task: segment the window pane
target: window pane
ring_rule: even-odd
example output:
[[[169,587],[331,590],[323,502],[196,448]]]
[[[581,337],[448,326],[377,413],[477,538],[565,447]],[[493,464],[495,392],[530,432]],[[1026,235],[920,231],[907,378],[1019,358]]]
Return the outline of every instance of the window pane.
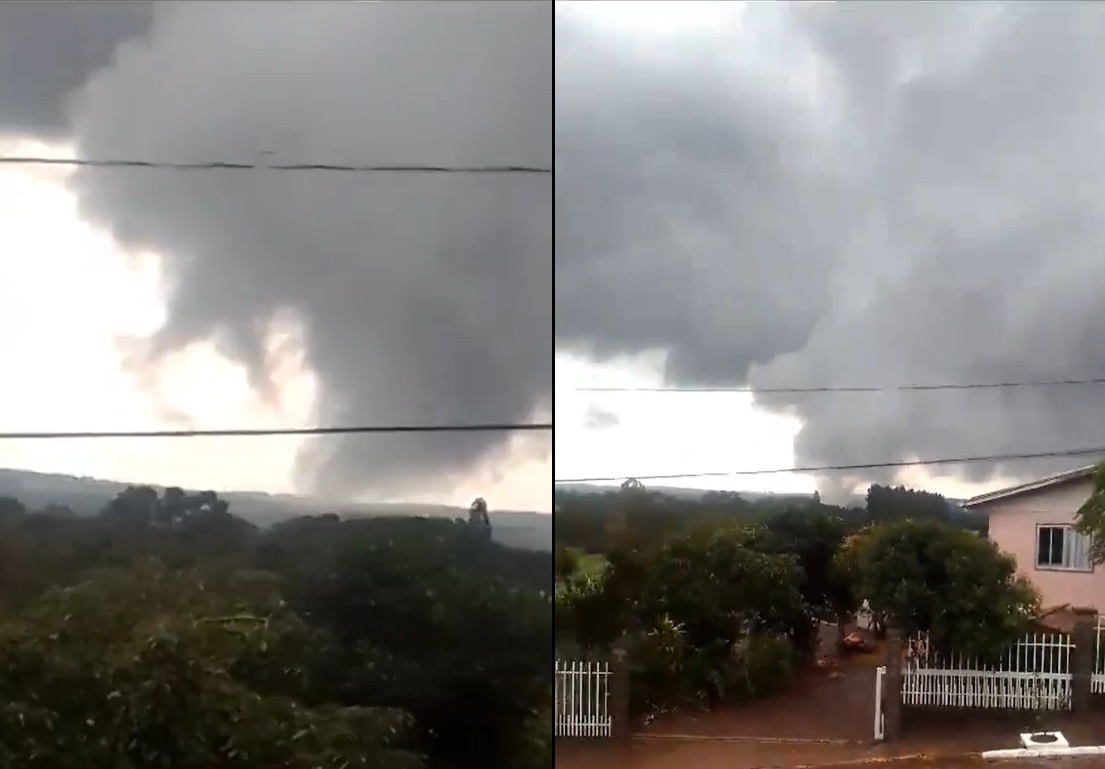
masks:
[[[1071,550],[1072,552],[1070,564],[1072,568],[1083,569],[1090,569],[1090,540],[1088,536],[1072,530],[1067,534],[1072,543]]]
[[[1060,527],[1050,527],[1051,534],[1050,541],[1050,565],[1059,566],[1064,566],[1068,565],[1064,558],[1065,530]]]
[[[1038,537],[1037,548],[1037,565],[1042,566],[1050,565],[1049,556],[1050,550],[1049,546],[1050,540],[1050,528],[1040,526],[1037,530]]]

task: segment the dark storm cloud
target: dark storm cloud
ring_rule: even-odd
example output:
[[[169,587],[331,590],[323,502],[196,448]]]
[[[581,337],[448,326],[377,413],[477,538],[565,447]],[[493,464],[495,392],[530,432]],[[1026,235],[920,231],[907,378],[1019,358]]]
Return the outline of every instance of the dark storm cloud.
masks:
[[[274,319],[295,318],[303,335],[305,362],[319,378],[318,421],[323,424],[448,423],[526,420],[549,401],[552,380],[551,177],[140,172],[84,169],[73,180],[85,216],[108,227],[123,243],[163,253],[170,290],[167,325],[151,340],[150,359],[208,338],[249,368],[259,386],[268,378],[263,332]],[[114,64],[98,73],[75,102],[75,132],[82,155],[180,161],[225,160],[342,163],[551,164],[552,15],[550,3],[158,3],[148,40],[122,47]],[[312,484],[330,493],[430,491],[452,487],[451,476],[497,456],[506,446],[505,436],[490,435],[360,436],[313,444],[302,453],[300,467]]]
[[[1105,9],[1092,4],[749,4],[742,37],[703,37],[650,54],[558,15],[557,116],[557,344],[599,354],[669,349],[668,379],[683,384],[736,384],[746,381],[760,388],[1027,380],[1105,376],[1104,175]],[[796,412],[805,422],[795,444],[799,464],[812,465],[1062,449],[1105,445],[1105,415],[1100,388],[1071,387],[963,392],[757,396],[769,408]],[[1029,476],[1079,460],[1010,464],[1004,471]],[[998,468],[980,465],[961,468],[963,475],[980,479]]]
[[[110,64],[115,49],[122,41],[140,36],[148,29],[151,9],[147,2],[43,2],[39,0],[0,1],[0,133],[28,134],[48,138],[64,137],[68,132],[66,98],[83,84],[93,70]]]

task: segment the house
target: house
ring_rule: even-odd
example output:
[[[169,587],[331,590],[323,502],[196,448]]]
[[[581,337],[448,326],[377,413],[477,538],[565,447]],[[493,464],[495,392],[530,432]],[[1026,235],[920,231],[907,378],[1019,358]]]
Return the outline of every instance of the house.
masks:
[[[1089,466],[973,497],[962,504],[965,509],[988,516],[989,537],[1001,550],[1015,557],[1019,571],[1033,583],[1041,595],[1041,603],[1044,608],[1066,605],[1094,607],[1105,612],[1105,566],[1094,568],[1090,559],[1089,538],[1073,529],[1077,511],[1092,493],[1095,467]]]

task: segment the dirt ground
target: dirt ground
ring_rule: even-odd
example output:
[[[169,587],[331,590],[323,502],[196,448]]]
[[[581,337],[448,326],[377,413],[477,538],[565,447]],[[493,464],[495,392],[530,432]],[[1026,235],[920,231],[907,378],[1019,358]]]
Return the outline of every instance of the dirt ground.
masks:
[[[752,707],[662,716],[641,727],[630,742],[620,744],[609,741],[557,742],[555,766],[571,769],[797,769],[801,767],[856,766],[893,760],[899,769],[957,769],[981,762],[973,755],[983,750],[1017,747],[1018,734],[1030,728],[1013,717],[998,718],[972,713],[908,714],[903,719],[903,737],[890,743],[873,744],[875,668],[883,661],[881,650],[825,664],[800,676],[790,691]],[[1105,744],[1105,713],[1076,721],[1068,716],[1033,725],[1032,730],[1061,729],[1072,744]],[[1105,766],[1103,760],[1067,759],[1061,765],[1074,767]],[[1001,762],[1002,769],[1041,765],[1033,762]],[[1060,763],[1050,758],[1045,766],[1058,769]],[[835,639],[835,628],[826,631]]]
[[[556,746],[555,766],[576,769],[860,769],[877,766],[898,769],[968,769],[988,767],[996,769],[1102,769],[1101,757],[1071,758],[1050,758],[994,762],[981,759],[975,749],[955,753],[933,750],[926,752],[911,752],[907,744],[893,750],[837,746],[811,746],[753,743],[725,743],[714,739],[695,744],[669,742],[658,744],[637,740],[629,747],[607,750],[601,755],[595,752],[581,753],[572,746]]]
[[[795,769],[815,767],[855,767],[892,762],[900,769],[960,769],[982,763],[977,754],[984,750],[1018,747],[1018,733],[1030,730],[1061,730],[1073,745],[1105,744],[1105,712],[1078,719],[1068,715],[1033,724],[1011,717],[945,711],[940,714],[905,714],[902,737],[892,742],[873,744],[869,735],[864,742],[848,742],[780,734],[773,737],[767,734],[768,718],[759,714],[742,722],[735,714],[701,715],[697,720],[698,734],[677,734],[648,731],[637,734],[627,745],[603,741],[556,744],[556,766],[574,769]],[[1101,758],[1000,762],[1001,769],[1044,766],[1050,769],[1105,766]],[[752,724],[762,727],[759,735],[726,735],[725,730],[738,723],[747,729]],[[824,724],[834,722],[831,712],[827,718],[807,724],[828,734]],[[779,720],[780,732],[784,726],[798,731],[794,720]],[[806,717],[814,715],[810,709],[804,710]]]
[[[872,744],[810,741],[797,738],[739,738],[721,736],[723,717],[711,736],[676,736],[644,733],[635,736],[627,745],[604,742],[556,744],[556,766],[572,769],[810,769],[814,767],[854,769],[868,765],[891,763],[898,769],[962,769],[973,766],[994,766],[993,762],[983,762],[978,753],[984,750],[1018,747],[1018,734],[1029,726],[1010,719],[949,713],[936,717],[913,716],[903,722],[903,738],[888,743]],[[1057,718],[1037,728],[1062,731],[1073,745],[1105,744],[1105,714],[1097,714],[1089,719]],[[1085,769],[1105,767],[1101,757],[1070,759],[1040,759],[1024,761],[1000,761],[999,769],[1022,769],[1028,767]],[[713,720],[703,716],[703,723]]]
[[[703,713],[688,712],[663,715],[640,727],[631,743],[620,745],[602,741],[557,743],[555,765],[581,769],[746,769],[750,767],[793,767],[854,759],[872,753],[867,745],[873,737],[875,669],[881,659],[876,653],[827,662],[799,676],[788,692],[751,707],[724,709]],[[826,642],[835,642],[836,628],[826,627]]]
[[[556,744],[556,766],[576,769],[747,769],[751,767],[793,767],[854,759],[870,752],[864,744],[873,738],[874,667],[858,667],[847,671],[825,670],[803,675],[791,691],[751,708],[719,710],[707,713],[683,713],[660,717],[641,729],[628,746],[599,741]]]
[[[874,723],[876,667],[882,662],[883,651],[876,645],[872,652],[839,659],[824,658],[817,667],[799,675],[788,692],[748,707],[717,710],[708,713],[684,713],[660,716],[639,731],[646,735],[681,735],[741,738],[801,739],[808,742],[868,742],[873,739]],[[835,626],[823,625],[820,648],[832,648],[836,640]]]
[[[826,743],[865,742],[872,740],[874,732],[874,701],[875,667],[856,666],[842,669],[828,668],[803,674],[789,692],[747,708],[718,710],[707,713],[682,713],[658,717],[640,732],[646,735],[680,735],[741,738],[799,739]]]

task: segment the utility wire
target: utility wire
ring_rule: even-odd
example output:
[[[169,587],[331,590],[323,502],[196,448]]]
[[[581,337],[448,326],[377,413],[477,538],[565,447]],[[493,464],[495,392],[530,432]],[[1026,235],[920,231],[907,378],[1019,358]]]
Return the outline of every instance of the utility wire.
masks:
[[[1105,378],[1087,378],[1085,379],[1068,379],[975,383],[916,384],[887,386],[845,386],[799,387],[640,387],[585,387],[575,388],[577,392],[660,393],[674,392],[718,393],[862,393],[959,390],[1002,389],[1105,384]]]
[[[96,439],[105,438],[181,438],[204,437],[247,437],[313,435],[379,434],[426,433],[546,431],[554,429],[552,423],[478,423],[451,425],[411,425],[248,429],[181,430],[131,431],[100,431],[34,432],[0,432],[0,440]]]
[[[755,470],[746,470],[648,475],[625,475],[614,477],[593,477],[562,479],[553,480],[555,484],[606,482],[616,482],[632,478],[638,480],[667,480],[689,478],[742,476],[794,473],[810,473],[834,471],[844,471],[970,463],[1007,461],[1046,458],[1072,457],[1092,455],[1105,455],[1105,447],[1045,452],[986,455],[906,461],[779,468]]]
[[[28,156],[0,156],[0,165],[27,165],[104,168],[155,169],[179,171],[256,170],[299,172],[395,173],[452,174],[552,174],[552,168],[526,165],[485,165],[463,166],[413,164],[338,164],[316,163],[256,163],[217,161],[205,162],[170,162],[121,159],[98,159],[52,158]]]

